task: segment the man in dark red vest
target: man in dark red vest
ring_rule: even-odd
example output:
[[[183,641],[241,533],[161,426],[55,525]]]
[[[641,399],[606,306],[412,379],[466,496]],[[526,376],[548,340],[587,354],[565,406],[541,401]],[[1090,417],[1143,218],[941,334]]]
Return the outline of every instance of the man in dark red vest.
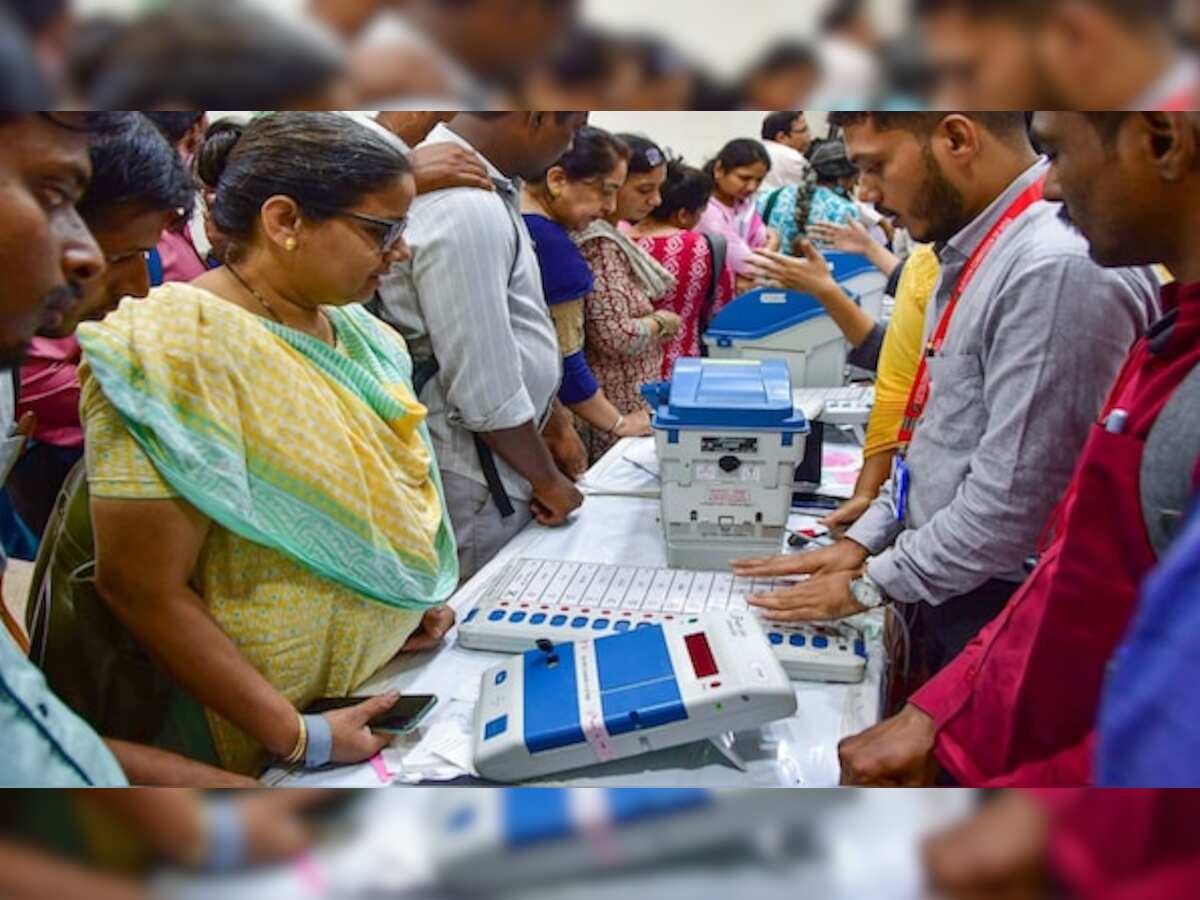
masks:
[[[900,714],[842,744],[843,781],[856,785],[918,785],[936,779],[938,767],[960,784],[999,786],[1076,786],[1091,783],[1098,704],[1107,665],[1128,627],[1139,588],[1182,521],[1197,451],[1189,442],[1153,433],[1165,408],[1200,361],[1200,115],[1193,113],[1037,113],[1036,136],[1054,160],[1046,195],[1063,200],[1072,219],[1089,240],[1092,257],[1105,267],[1162,262],[1178,280],[1163,291],[1164,317],[1133,350],[1090,437],[1052,529],[1052,539],[1037,568],[1000,615],[951,664],[914,695]]]

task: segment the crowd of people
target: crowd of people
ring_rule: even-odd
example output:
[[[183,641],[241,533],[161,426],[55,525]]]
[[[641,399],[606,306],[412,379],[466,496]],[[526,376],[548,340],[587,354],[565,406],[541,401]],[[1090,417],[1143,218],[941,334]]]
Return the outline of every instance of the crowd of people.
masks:
[[[1012,108],[1191,108],[1200,94],[1196,0],[911,0],[904,26],[887,28],[869,0],[844,0],[787,10],[771,23],[766,7],[746,14],[763,18],[763,46],[737,73],[718,77],[728,60],[696,60],[679,48],[677,34],[615,32],[595,23],[578,0],[312,0],[290,18],[258,0],[173,0],[135,18],[76,11],[75,0],[4,0],[0,5],[0,61],[14,69],[12,87],[38,69],[47,80],[40,107],[127,109],[212,107],[269,108],[643,109],[766,110],[798,106],[817,109]]]
[[[1200,486],[1200,272],[1193,223],[1200,212],[1200,120],[1195,113],[831,113],[829,136],[817,139],[801,111],[768,114],[758,138],[733,138],[702,166],[672,157],[650,137],[597,129],[583,112],[382,113],[280,112],[212,122],[196,113],[7,113],[0,117],[0,266],[6,287],[0,324],[6,472],[13,517],[40,544],[26,619],[0,630],[0,781],[10,786],[247,785],[273,761],[306,768],[370,760],[388,741],[366,724],[397,699],[391,693],[336,712],[306,712],[321,697],[350,695],[392,658],[436,648],[455,622],[446,600],[531,522],[561,526],[585,500],[576,481],[618,438],[650,432],[641,386],[669,376],[675,358],[700,355],[705,324],[736,296],[762,284],[807,292],[824,305],[851,345],[850,363],[877,373],[877,396],[855,496],[826,521],[842,538],[827,549],[735,564],[742,576],[808,576],[753,603],[774,621],[834,620],[889,603],[914,634],[911,676],[898,682],[892,717],[841,745],[842,780],[855,785],[1052,787],[1198,785],[1196,734],[1185,689],[1196,648],[1186,601],[1199,591],[1200,519],[1187,513]],[[834,280],[823,247],[861,252],[888,276],[896,307],[890,322],[874,321]]]

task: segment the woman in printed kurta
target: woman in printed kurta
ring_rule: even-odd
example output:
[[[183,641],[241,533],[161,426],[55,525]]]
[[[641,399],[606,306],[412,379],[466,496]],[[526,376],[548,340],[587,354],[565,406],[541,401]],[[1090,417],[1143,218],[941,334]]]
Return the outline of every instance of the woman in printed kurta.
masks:
[[[594,274],[594,289],[584,300],[587,361],[607,397],[625,417],[646,414],[649,408],[640,392],[642,386],[660,380],[663,350],[662,345],[679,333],[680,319],[674,313],[657,311],[653,303],[674,289],[676,280],[652,257],[617,227],[619,223],[637,223],[661,203],[660,188],[666,176],[666,161],[660,149],[647,139],[632,135],[619,136],[631,149],[628,177],[617,198],[616,209],[608,221],[599,221],[573,237]],[[587,440],[592,461],[598,460],[618,439],[617,435],[591,428]]]

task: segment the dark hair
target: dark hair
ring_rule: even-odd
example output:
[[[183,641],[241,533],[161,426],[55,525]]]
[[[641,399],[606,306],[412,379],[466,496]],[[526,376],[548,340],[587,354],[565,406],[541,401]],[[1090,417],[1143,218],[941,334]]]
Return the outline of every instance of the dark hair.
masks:
[[[780,111],[771,113],[764,118],[761,135],[763,140],[773,140],[778,134],[791,132],[797,119],[804,114],[800,111]]]
[[[294,200],[307,217],[320,221],[331,218],[411,171],[408,160],[392,141],[347,117],[331,112],[278,112],[256,118],[247,126],[223,120],[208,128],[196,167],[203,182],[216,193],[210,210],[215,224],[227,237],[241,242],[251,237],[263,205],[271,196],[286,195]]]
[[[114,117],[90,142],[89,152],[93,173],[86,192],[77,207],[83,219],[92,222],[118,205],[131,204],[157,211],[178,211],[183,217],[191,214],[196,186],[174,147],[146,117],[138,112],[108,114]]]
[[[562,167],[571,181],[579,181],[611,173],[623,161],[628,161],[631,152],[623,141],[605,130],[586,125],[576,133],[572,148],[537,178],[532,180],[536,182],[544,181],[550,168]]]
[[[703,171],[687,165],[680,158],[669,161],[667,169],[667,177],[660,191],[663,203],[650,214],[655,220],[665,222],[670,220],[679,211],[697,212],[706,207],[712,195],[715,186],[712,178]]]
[[[922,139],[927,139],[950,112],[847,112],[830,112],[829,124],[840,129],[869,123],[878,131],[907,130]],[[966,116],[997,136],[1006,139],[1028,136],[1024,111],[1010,112],[962,112]]]
[[[715,178],[716,167],[718,162],[725,171],[737,168],[761,163],[765,165],[769,171],[771,167],[771,160],[764,146],[758,141],[751,139],[736,139],[727,143],[717,156],[707,162],[703,170],[711,177]]]
[[[0,0],[0,12],[7,11],[18,26],[24,29],[28,34],[36,36],[40,31],[53,21],[70,10],[70,0]]]
[[[205,111],[193,111],[176,112],[166,111],[148,111],[143,113],[150,121],[154,123],[172,144],[176,144],[184,138],[187,134],[205,115]]]
[[[662,166],[668,161],[660,146],[644,136],[630,133],[621,133],[616,136],[628,147],[630,152],[629,163],[629,174],[644,174]]]
[[[344,69],[341,51],[328,39],[265,11],[238,4],[185,2],[140,18],[101,49],[93,83],[85,86],[89,104],[95,108],[120,109],[184,108],[193,109],[282,109],[324,91]]]

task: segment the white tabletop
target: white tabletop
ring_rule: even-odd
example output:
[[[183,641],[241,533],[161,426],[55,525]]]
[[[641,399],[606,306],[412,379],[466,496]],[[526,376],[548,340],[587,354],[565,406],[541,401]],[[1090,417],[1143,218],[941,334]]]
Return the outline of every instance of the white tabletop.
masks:
[[[856,686],[796,682],[797,715],[736,736],[735,750],[746,764],[744,772],[735,767],[711,744],[695,744],[582,770],[560,783],[578,786],[626,787],[826,787],[838,784],[837,744],[842,738],[860,732],[879,720],[885,663],[881,615],[865,617],[869,662],[866,679]],[[408,693],[437,695],[439,704],[416,733],[400,738],[372,763],[320,772],[268,772],[264,779],[268,784],[351,787],[442,782],[472,776],[470,734],[481,674],[504,656],[459,648],[453,631],[439,650],[397,658],[356,693],[371,694],[393,689]],[[659,505],[653,471],[657,469],[653,439],[623,440],[590,471],[582,484],[589,499],[568,525],[554,530],[534,524],[515,538],[491,563],[462,588],[450,601],[461,619],[510,561],[524,557],[652,567],[666,566],[666,548],[658,517]],[[848,495],[862,452],[846,444],[825,445],[825,492]],[[795,518],[792,527],[801,527],[812,519]]]

